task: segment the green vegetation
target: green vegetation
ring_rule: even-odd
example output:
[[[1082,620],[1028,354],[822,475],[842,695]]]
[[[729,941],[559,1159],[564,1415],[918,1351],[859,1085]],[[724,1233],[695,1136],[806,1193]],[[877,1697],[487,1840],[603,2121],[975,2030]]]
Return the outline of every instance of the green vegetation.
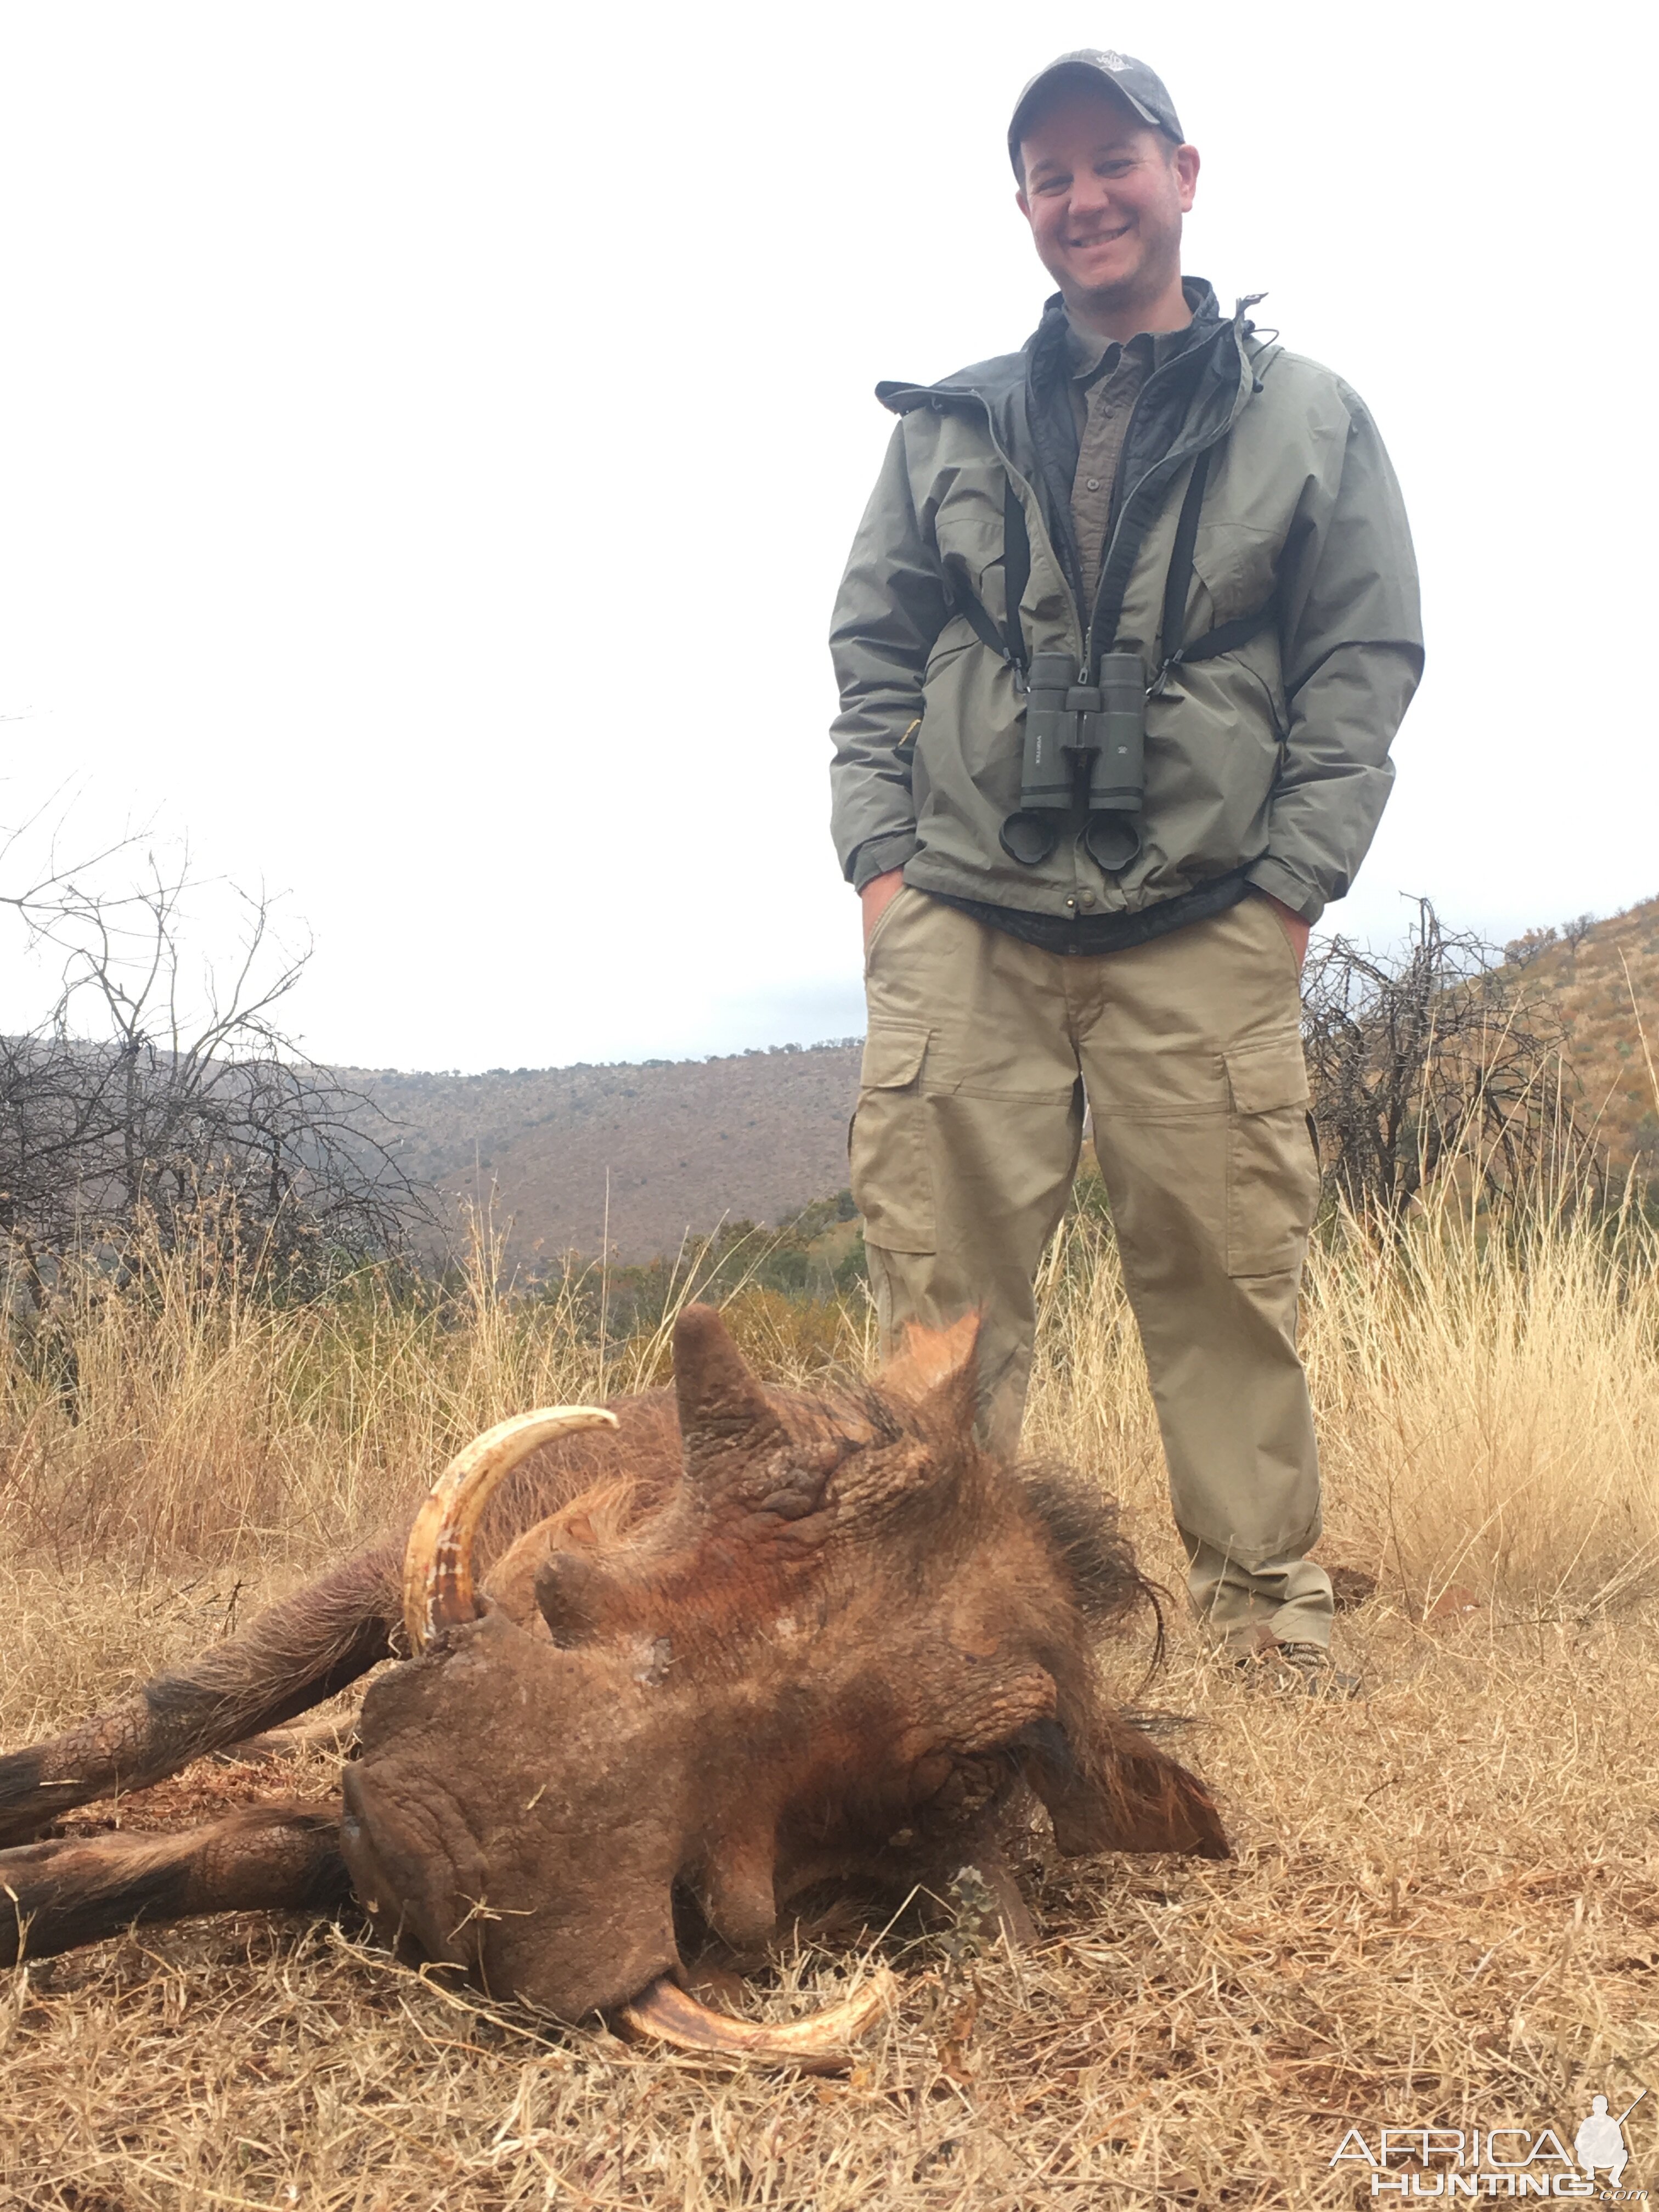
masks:
[[[849,1189],[814,1200],[797,1214],[769,1228],[744,1218],[728,1220],[702,1239],[688,1239],[675,1256],[625,1267],[606,1267],[600,1261],[575,1255],[541,1291],[541,1297],[563,1302],[574,1297],[583,1323],[597,1336],[603,1307],[605,1336],[613,1343],[653,1335],[689,1296],[722,1304],[744,1294],[759,1292],[828,1308],[849,1301],[860,1306],[866,1277],[862,1227]]]

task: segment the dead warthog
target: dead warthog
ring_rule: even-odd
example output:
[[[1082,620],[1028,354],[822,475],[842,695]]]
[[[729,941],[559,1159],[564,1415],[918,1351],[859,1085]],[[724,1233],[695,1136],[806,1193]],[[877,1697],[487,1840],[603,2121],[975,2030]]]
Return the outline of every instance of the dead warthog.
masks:
[[[0,1759],[0,1842],[15,1844],[90,1798],[144,1788],[197,1757],[281,1723],[391,1658],[368,1692],[339,1805],[259,1802],[189,1832],[58,1838],[0,1851],[0,1960],[59,1951],[141,1921],[253,1907],[326,1911],[352,1895],[404,1954],[454,1966],[492,1992],[569,2022],[599,2011],[689,2047],[827,2063],[878,2007],[879,1987],[814,2020],[763,2029],[702,2007],[682,1984],[700,1949],[752,1956],[806,1893],[939,1887],[967,1861],[980,1868],[1012,1932],[1025,1917],[996,1838],[1036,1796],[1063,1851],[1227,1851],[1204,1786],[1105,1704],[1097,1688],[1094,1639],[1146,1595],[1105,1501],[1056,1470],[1000,1464],[974,1443],[973,1322],[921,1333],[872,1385],[821,1397],[762,1388],[711,1310],[690,1307],[676,1326],[674,1391],[518,1416],[480,1437],[441,1476],[401,1542],[362,1553],[198,1659],[56,1740]],[[493,1560],[475,1585],[475,1546]]]

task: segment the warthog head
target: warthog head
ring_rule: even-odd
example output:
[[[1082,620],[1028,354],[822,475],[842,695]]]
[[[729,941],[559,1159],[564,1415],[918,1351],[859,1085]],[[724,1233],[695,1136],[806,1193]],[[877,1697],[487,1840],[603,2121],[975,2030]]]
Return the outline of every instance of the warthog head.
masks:
[[[586,1496],[520,1538],[474,1594],[471,1544],[489,1492],[514,1460],[562,1429],[610,1423],[608,1413],[570,1407],[504,1424],[465,1453],[431,1494],[410,1540],[404,1589],[413,1658],[378,1677],[363,1705],[362,1757],[346,1769],[343,1851],[356,1893],[393,1941],[467,1970],[489,1990],[567,2020],[621,2008],[659,2027],[678,1998],[682,1935],[698,1923],[740,1953],[765,1942],[792,1899],[824,1881],[921,1879],[951,1864],[1024,1786],[1042,1800],[1063,1851],[1165,1848],[1224,1855],[1219,1825],[1202,1785],[1103,1705],[1094,1677],[1093,1633],[1143,1593],[1105,1506],[1077,1481],[1006,1468],[974,1443],[973,1322],[914,1340],[875,1386],[826,1400],[762,1389],[711,1310],[689,1309],[674,1336],[681,1474],[642,1503],[621,1485]]]

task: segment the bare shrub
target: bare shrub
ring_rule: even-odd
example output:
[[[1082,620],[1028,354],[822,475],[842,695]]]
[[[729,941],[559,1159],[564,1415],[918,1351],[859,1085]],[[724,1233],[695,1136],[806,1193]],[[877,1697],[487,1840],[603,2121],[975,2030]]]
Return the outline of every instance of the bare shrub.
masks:
[[[0,1231],[19,1261],[18,1280],[37,1309],[65,1256],[101,1245],[118,1272],[129,1267],[136,1237],[149,1249],[188,1245],[199,1260],[210,1250],[222,1265],[254,1266],[289,1288],[312,1288],[340,1267],[394,1253],[424,1206],[394,1153],[395,1127],[372,1102],[299,1052],[277,1024],[276,1011],[301,979],[308,957],[276,942],[268,899],[243,899],[241,944],[228,973],[210,970],[196,983],[183,919],[187,873],[167,874],[152,864],[146,881],[113,895],[64,875],[14,900],[35,941],[61,962],[56,1002],[29,1033],[0,1038]]]
[[[1361,1218],[1397,1218],[1454,1165],[1489,1203],[1506,1203],[1546,1178],[1556,1191],[1595,1188],[1600,1171],[1592,1141],[1577,1121],[1563,1060],[1561,1027],[1547,1005],[1527,999],[1521,973],[1474,933],[1446,930],[1430,901],[1422,898],[1404,949],[1380,955],[1339,936],[1315,947],[1304,969],[1303,1028],[1320,1153],[1328,1192]]]

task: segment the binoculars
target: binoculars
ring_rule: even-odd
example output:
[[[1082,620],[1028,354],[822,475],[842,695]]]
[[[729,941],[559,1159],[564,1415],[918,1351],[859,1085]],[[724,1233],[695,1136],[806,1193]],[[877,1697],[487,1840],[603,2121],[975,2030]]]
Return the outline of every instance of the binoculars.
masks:
[[[1113,652],[1102,657],[1097,683],[1080,684],[1079,665],[1066,653],[1037,653],[1031,659],[1028,677],[1019,810],[1007,817],[1000,836],[1004,850],[1022,865],[1036,866],[1055,850],[1064,818],[1081,807],[1087,817],[1083,832],[1084,847],[1105,872],[1115,873],[1127,866],[1141,848],[1139,822],[1146,781],[1145,741],[1146,678],[1139,653]]]

